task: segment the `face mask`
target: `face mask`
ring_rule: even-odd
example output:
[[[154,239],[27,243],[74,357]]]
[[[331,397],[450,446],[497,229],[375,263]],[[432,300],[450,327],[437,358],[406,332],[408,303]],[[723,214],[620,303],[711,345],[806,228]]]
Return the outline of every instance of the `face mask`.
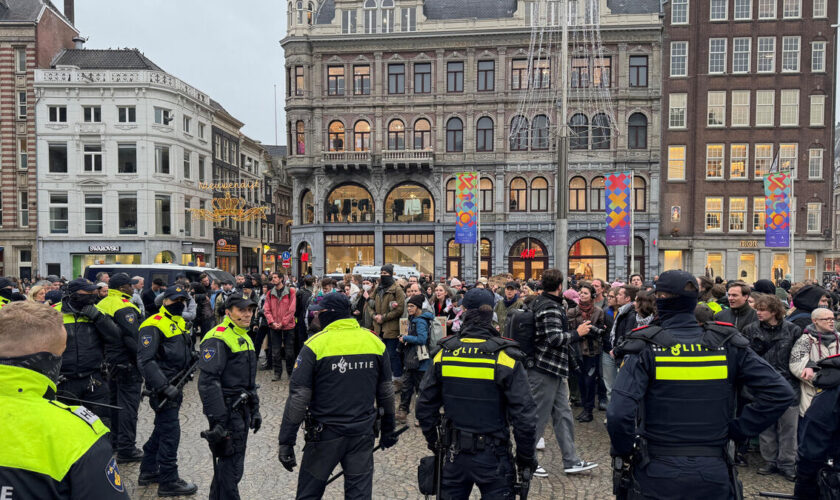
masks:
[[[658,316],[660,320],[664,321],[680,314],[689,314],[693,315],[697,304],[697,299],[692,297],[686,297],[678,296],[671,298],[657,298],[656,303]]]
[[[367,292],[370,291],[371,287],[371,285],[369,284],[363,284],[363,290]]]
[[[56,384],[60,373],[62,358],[46,351],[37,353],[18,357],[0,359],[0,365],[7,365],[20,367],[32,370],[46,376]]]
[[[381,275],[381,288],[384,289],[390,288],[394,283],[394,280],[392,276],[385,275]]]
[[[185,302],[176,302],[164,307],[173,315],[176,316],[181,316],[186,306]]]
[[[72,293],[68,299],[71,306],[76,310],[80,310],[89,305],[94,305],[99,297],[95,294],[86,294]]]

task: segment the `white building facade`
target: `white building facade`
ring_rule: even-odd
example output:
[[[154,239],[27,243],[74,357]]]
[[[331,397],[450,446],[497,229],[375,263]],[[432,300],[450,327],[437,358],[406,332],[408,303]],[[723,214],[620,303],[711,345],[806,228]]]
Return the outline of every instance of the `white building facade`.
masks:
[[[38,228],[39,272],[73,278],[81,275],[90,264],[213,263],[213,223],[194,218],[189,208],[212,209],[212,192],[199,188],[199,183],[212,181],[211,126],[213,113],[208,96],[165,72],[135,50],[67,50],[56,58],[52,69],[35,70],[36,97],[37,163]]]

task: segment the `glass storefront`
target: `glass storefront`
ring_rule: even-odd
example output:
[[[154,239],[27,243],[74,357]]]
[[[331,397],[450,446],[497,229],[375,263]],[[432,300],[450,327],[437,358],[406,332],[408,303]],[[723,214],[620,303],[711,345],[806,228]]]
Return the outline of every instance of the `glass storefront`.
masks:
[[[401,233],[399,234],[384,234],[384,255],[386,263],[416,268],[420,272],[429,275],[434,274],[434,233]]]
[[[260,249],[252,247],[242,247],[242,272],[250,274],[257,273],[260,271]]]
[[[817,280],[816,269],[816,263],[817,261],[816,254],[811,253],[807,253],[805,257],[804,275],[804,279],[809,280]]]
[[[706,262],[704,272],[705,276],[713,279],[719,276],[725,279],[723,255],[722,253],[713,252],[711,253],[707,253],[706,258]]]
[[[311,247],[308,243],[304,242],[299,245],[297,253],[298,272],[299,278],[308,274],[312,274],[311,259],[312,251]]]
[[[785,279],[785,275],[790,274],[789,259],[789,253],[774,253],[773,256],[772,273],[771,275],[774,282],[778,283]]]
[[[358,185],[352,184],[346,184],[337,187],[331,191],[326,201],[325,212],[325,222],[373,222],[374,214],[374,208],[372,196],[366,189]]]
[[[169,251],[162,251],[155,256],[154,261],[155,264],[167,264],[175,262],[175,256],[173,252]]]
[[[216,267],[229,273],[234,275],[238,273],[238,257],[230,256],[216,256]]]
[[[385,202],[385,222],[434,222],[434,203],[431,194],[422,186],[415,184],[405,184],[395,187],[388,195]]]
[[[353,267],[360,265],[374,265],[374,235],[370,233],[352,233],[350,234],[325,234],[325,273],[350,273]]]
[[[204,267],[207,265],[206,256],[204,253],[195,252],[195,253],[182,253],[181,264],[184,265],[193,265],[199,267]]]
[[[683,250],[665,250],[663,258],[663,272],[669,270],[680,270],[684,269],[683,258]]]
[[[509,254],[509,272],[513,275],[514,279],[526,280],[535,279],[540,279],[543,272],[548,266],[548,258],[546,248],[542,242],[533,238],[525,238],[515,243],[511,248]]]
[[[447,263],[446,267],[447,281],[453,277],[457,277],[460,278],[461,274],[462,261],[461,256],[461,245],[457,243],[456,244],[454,239],[450,239],[447,245]]]
[[[481,277],[489,278],[491,274],[490,272],[492,257],[492,244],[489,239],[481,239],[481,252],[480,267]]]
[[[740,280],[744,281],[751,284],[757,280],[757,253],[745,253],[743,252],[740,254],[739,271],[738,275]]]
[[[132,254],[76,254],[72,255],[72,259],[73,277],[80,277],[87,266],[98,264],[134,264],[138,265],[142,263],[140,253]]]
[[[577,280],[608,279],[608,254],[606,246],[598,240],[593,238],[583,238],[572,245],[569,251],[569,276],[574,275]],[[642,256],[644,251],[642,247]]]

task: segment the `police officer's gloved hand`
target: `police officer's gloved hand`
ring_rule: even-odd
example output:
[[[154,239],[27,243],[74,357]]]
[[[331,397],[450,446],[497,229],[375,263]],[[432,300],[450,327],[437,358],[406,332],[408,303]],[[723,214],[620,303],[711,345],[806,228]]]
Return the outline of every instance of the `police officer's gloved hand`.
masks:
[[[393,413],[382,415],[380,439],[379,444],[383,450],[395,445],[398,441],[398,437],[394,432],[396,427],[395,416]]]
[[[92,321],[96,321],[102,314],[96,307],[95,305],[87,305],[81,309],[80,313],[88,318]]]
[[[436,452],[437,445],[437,441],[438,437],[435,428],[427,432],[423,432],[424,436],[426,440],[428,449],[433,452]]]
[[[252,414],[250,424],[250,428],[253,429],[253,433],[256,434],[261,427],[262,421],[262,417],[259,410],[255,410]]]
[[[295,457],[294,448],[292,445],[288,445],[280,444],[279,449],[278,458],[283,466],[287,471],[292,472],[297,465]]]
[[[515,461],[518,469],[521,473],[522,470],[527,468],[531,473],[537,468],[538,464],[537,459],[533,456],[526,456],[517,451]]]
[[[169,384],[159,391],[166,398],[171,401],[176,399],[178,397],[179,393],[178,389],[174,385]]]

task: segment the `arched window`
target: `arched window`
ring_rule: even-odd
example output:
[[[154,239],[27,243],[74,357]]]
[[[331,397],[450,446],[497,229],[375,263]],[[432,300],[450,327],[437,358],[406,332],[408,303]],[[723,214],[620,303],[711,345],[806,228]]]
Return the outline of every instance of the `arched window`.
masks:
[[[609,258],[606,246],[600,241],[594,238],[582,238],[571,245],[568,256],[569,268],[568,272],[569,276],[574,276],[579,280],[586,280],[590,281],[596,278],[606,279],[608,275],[608,260]]]
[[[522,116],[514,116],[511,122],[510,139],[510,151],[526,151],[528,148],[528,141],[529,129],[528,120]]]
[[[595,115],[592,121],[592,149],[604,150],[605,149],[610,149],[611,136],[610,123],[608,118],[604,113],[600,113]]]
[[[312,26],[313,22],[314,4],[311,2],[308,3],[307,14],[307,24]]]
[[[303,121],[296,121],[296,154],[300,155],[304,155],[306,153],[305,142],[305,125]]]
[[[569,183],[569,211],[579,212],[586,211],[586,182],[584,178],[580,177],[573,177]]]
[[[310,190],[306,190],[301,197],[301,221],[303,225],[315,223],[315,209],[314,194]]]
[[[493,212],[494,201],[493,196],[493,182],[488,178],[482,177],[480,181],[481,212]]]
[[[547,150],[549,147],[549,121],[547,116],[543,115],[538,115],[534,117],[532,124],[532,150]]]
[[[456,181],[454,178],[447,181],[446,186],[446,212],[455,212]]]
[[[429,121],[425,119],[418,119],[414,124],[414,150],[432,150],[431,135],[431,129]]]
[[[304,8],[303,1],[299,1],[296,3],[297,19],[297,24],[299,25],[303,25],[304,21]]]
[[[290,27],[293,25],[293,18],[294,20],[293,11],[293,6],[292,2],[289,2],[287,6],[287,26]]]
[[[545,178],[541,177],[537,177],[531,181],[531,212],[544,212],[548,210],[548,184]]]
[[[605,211],[605,178],[600,176],[593,179],[590,184],[590,207],[592,211]]]
[[[405,126],[403,121],[396,119],[389,122],[388,133],[388,150],[405,150]]]
[[[426,188],[418,184],[406,183],[393,188],[386,197],[385,204],[385,222],[434,222],[434,201],[432,196]]]
[[[344,151],[345,137],[345,129],[343,123],[338,121],[330,122],[329,129],[329,151],[334,152],[339,152]]]
[[[494,150],[494,128],[493,120],[489,117],[486,116],[479,119],[477,123],[477,128],[476,151],[483,152],[490,152]]]
[[[634,211],[641,212],[646,212],[646,200],[647,196],[646,189],[646,183],[645,179],[639,176],[634,176],[633,186],[634,206]]]
[[[647,118],[643,113],[633,113],[628,120],[628,149],[647,149],[647,127],[648,123]]]
[[[516,177],[511,182],[510,186],[509,211],[514,212],[520,212],[527,211],[527,185],[525,180],[520,177]]]
[[[548,256],[545,245],[539,240],[532,238],[526,238],[516,242],[511,248],[508,256],[509,264],[509,271],[515,279],[523,280],[540,279],[544,270],[548,267]]]
[[[371,129],[370,125],[367,121],[361,120],[354,125],[354,151],[370,151],[370,135]]]
[[[463,122],[458,117],[453,117],[448,120],[446,126],[446,148],[447,152],[463,152]]]
[[[583,114],[579,113],[572,116],[569,124],[570,126],[570,149],[575,150],[584,150],[588,149],[588,136],[589,132],[588,127],[588,118]]]
[[[325,222],[373,222],[374,207],[372,195],[362,186],[355,184],[343,184],[334,188],[329,194],[326,200],[325,213]]]
[[[365,8],[376,8],[376,0],[365,0],[364,7]]]
[[[173,252],[165,250],[158,253],[155,258],[154,261],[155,264],[172,264],[175,260],[175,256]]]

